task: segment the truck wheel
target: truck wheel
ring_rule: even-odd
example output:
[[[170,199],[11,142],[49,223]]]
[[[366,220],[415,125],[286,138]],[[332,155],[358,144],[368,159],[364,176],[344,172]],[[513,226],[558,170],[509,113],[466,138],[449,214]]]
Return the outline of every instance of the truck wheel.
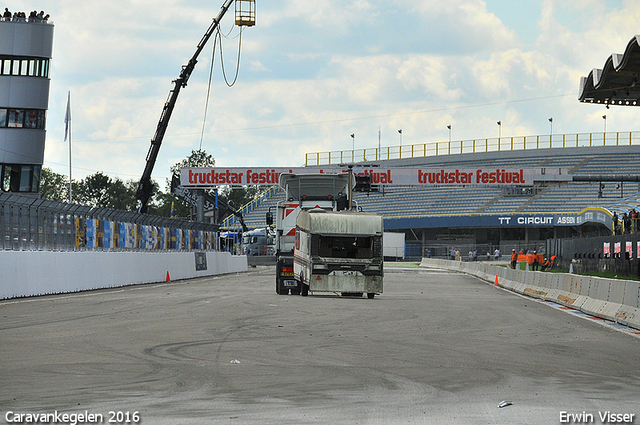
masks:
[[[297,286],[295,288],[291,288],[291,295],[300,295],[302,291],[303,282],[302,277],[302,273],[300,276],[300,279],[296,279]]]
[[[280,295],[288,295],[289,289],[285,287],[284,286],[281,282],[277,281],[276,282],[276,293]]]
[[[367,298],[370,299],[374,299],[375,295],[375,293],[367,293]]]
[[[305,297],[308,296],[309,289],[309,285],[302,283],[301,295]]]

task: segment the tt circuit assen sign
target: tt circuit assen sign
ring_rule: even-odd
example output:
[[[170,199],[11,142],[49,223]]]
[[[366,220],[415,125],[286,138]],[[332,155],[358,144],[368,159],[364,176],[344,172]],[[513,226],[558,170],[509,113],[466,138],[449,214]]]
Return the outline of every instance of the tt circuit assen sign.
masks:
[[[536,181],[552,181],[569,180],[567,169],[548,169],[532,168],[508,169],[470,168],[411,168],[407,167],[389,168],[367,168],[355,166],[353,170],[355,175],[369,175],[373,185],[406,186],[479,185],[493,186],[498,185],[531,185]],[[221,185],[273,185],[278,184],[279,176],[284,173],[301,174],[339,174],[348,172],[348,168],[338,167],[312,168],[308,167],[291,167],[253,168],[233,167],[229,168],[181,168],[181,185],[187,187],[205,187]]]
[[[580,212],[575,213],[539,214],[502,216],[494,217],[494,222],[489,225],[523,227],[577,226],[587,223],[598,223],[610,227],[612,222],[611,215],[608,211],[598,208],[588,208]]]

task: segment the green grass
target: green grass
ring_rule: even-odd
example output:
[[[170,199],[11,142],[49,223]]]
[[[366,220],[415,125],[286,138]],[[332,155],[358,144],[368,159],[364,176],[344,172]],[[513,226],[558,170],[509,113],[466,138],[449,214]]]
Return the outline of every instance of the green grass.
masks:
[[[384,266],[387,267],[419,267],[421,263],[411,262],[384,262]]]

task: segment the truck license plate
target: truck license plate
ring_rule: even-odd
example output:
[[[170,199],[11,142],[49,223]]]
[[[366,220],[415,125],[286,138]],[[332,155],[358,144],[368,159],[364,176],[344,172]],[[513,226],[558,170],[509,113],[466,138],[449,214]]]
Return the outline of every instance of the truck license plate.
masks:
[[[351,270],[337,270],[330,273],[333,275],[346,275],[353,276],[359,274],[355,271]]]
[[[295,287],[297,284],[296,280],[285,280],[284,282],[284,286],[287,287]]]

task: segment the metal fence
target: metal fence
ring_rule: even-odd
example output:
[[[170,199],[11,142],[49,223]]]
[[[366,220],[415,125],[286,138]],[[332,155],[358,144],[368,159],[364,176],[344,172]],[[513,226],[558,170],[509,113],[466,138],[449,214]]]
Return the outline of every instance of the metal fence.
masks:
[[[640,278],[640,233],[631,234],[615,235],[581,238],[553,239],[547,240],[547,247],[551,253],[558,255],[561,268],[565,270],[572,268],[577,273],[600,272],[607,272],[613,275],[626,276],[635,276]]]
[[[341,164],[347,162],[361,162],[408,158],[425,157],[469,153],[523,150],[546,148],[555,148],[636,145],[640,144],[640,132],[618,132],[614,133],[588,133],[541,135],[491,138],[466,140],[431,142],[416,144],[349,150],[306,153],[305,166],[316,165]]]
[[[48,250],[52,251],[101,250],[138,250],[215,249],[217,242],[217,226],[125,211],[74,204],[36,198],[14,193],[0,192],[0,250]],[[126,229],[127,235],[119,229]]]

